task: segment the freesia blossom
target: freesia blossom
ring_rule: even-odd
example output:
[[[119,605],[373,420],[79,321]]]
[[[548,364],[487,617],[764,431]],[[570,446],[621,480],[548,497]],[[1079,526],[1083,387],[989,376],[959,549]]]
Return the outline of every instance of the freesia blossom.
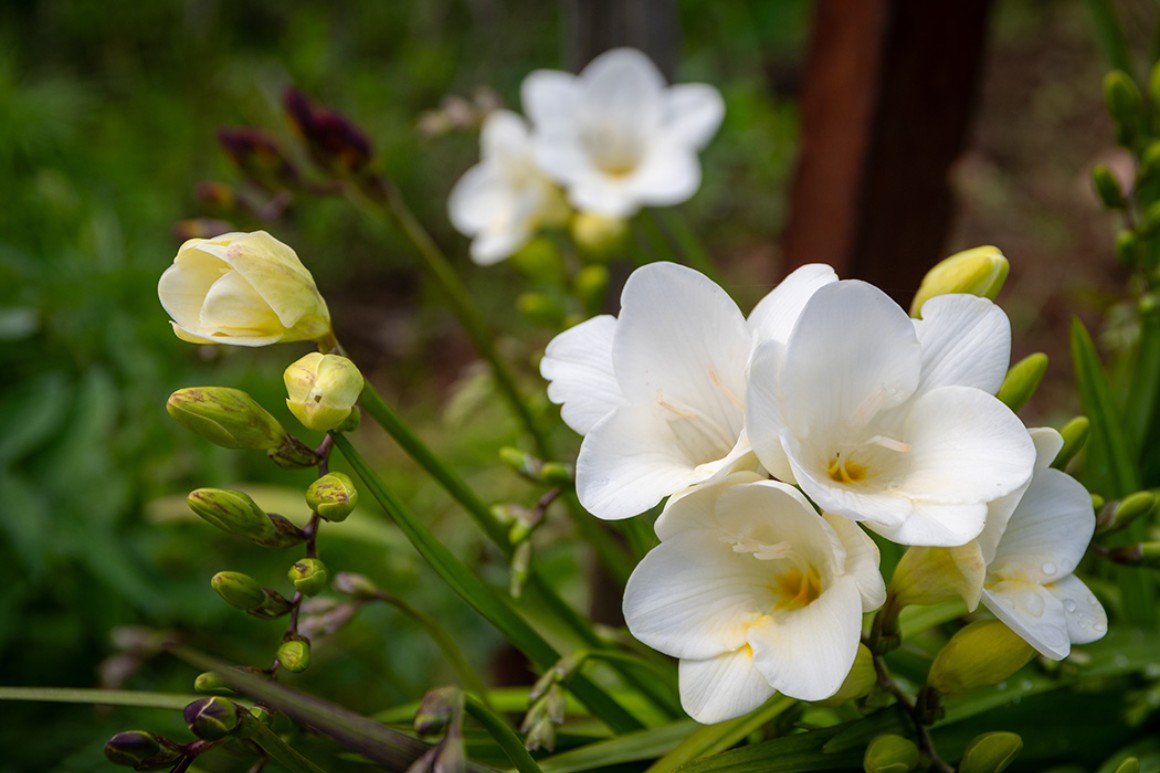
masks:
[[[623,612],[630,631],[643,643],[679,659],[679,685],[682,705],[693,718],[704,723],[720,722],[753,710],[777,691],[802,700],[823,700],[838,691],[854,663],[861,634],[862,614],[880,606],[885,596],[876,546],[856,524],[839,516],[818,515],[804,497],[789,485],[741,472],[719,484],[702,486],[669,505],[655,526],[661,541],[636,567],[626,587]]]
[[[1072,644],[1087,643],[1101,638],[1107,630],[1107,614],[1087,586],[1073,574],[1094,533],[1095,524],[1090,495],[1084,487],[1066,473],[1048,467],[1062,446],[1062,438],[1053,430],[1045,430],[1037,439],[1037,461],[1032,480],[1006,523],[989,524],[979,541],[987,561],[986,577],[981,597],[985,606],[1044,656],[1058,660],[1068,656]]]
[[[809,265],[791,274],[756,307],[747,321],[727,294],[704,275],[673,263],[654,263],[636,270],[624,285],[620,317],[597,316],[560,334],[548,345],[540,371],[550,382],[548,398],[562,405],[563,420],[584,437],[577,464],[577,492],[586,509],[601,518],[614,519],[637,515],[672,494],[725,473],[752,457],[743,429],[747,363],[756,341],[784,340],[809,296],[820,286],[837,280],[829,266]]]
[[[481,161],[465,173],[452,190],[448,204],[449,216],[453,225],[462,233],[473,238],[470,254],[476,264],[489,265],[507,258],[525,244],[541,226],[560,224],[567,219],[568,209],[558,188],[537,166],[532,155],[532,145],[524,119],[510,111],[498,110],[488,114],[481,131]]]
[[[522,84],[523,107],[535,127],[536,158],[542,169],[566,187],[571,203],[579,209],[614,216],[629,216],[645,205],[673,205],[687,200],[700,186],[701,174],[698,153],[714,135],[723,118],[724,106],[718,90],[706,84],[685,84],[668,87],[654,64],[640,51],[621,47],[598,56],[578,76],[559,71],[541,70],[531,73]]]
[[[166,270],[159,281],[158,294],[178,337],[188,342],[260,346],[280,342],[321,339],[329,335],[331,329],[328,309],[311,275],[291,248],[264,231],[251,233],[227,233],[211,239],[190,239],[182,244],[172,266]]]
[[[760,461],[777,479],[797,483],[822,509],[860,521],[897,543],[954,547],[978,536],[984,525],[989,503],[1016,490],[1028,482],[1034,460],[1034,446],[1019,418],[993,396],[1001,382],[1009,360],[1010,330],[1005,314],[987,299],[964,295],[941,295],[925,303],[922,320],[912,320],[883,293],[870,285],[853,280],[824,285],[809,299],[786,343],[766,342],[753,356],[747,401],[747,432]]]

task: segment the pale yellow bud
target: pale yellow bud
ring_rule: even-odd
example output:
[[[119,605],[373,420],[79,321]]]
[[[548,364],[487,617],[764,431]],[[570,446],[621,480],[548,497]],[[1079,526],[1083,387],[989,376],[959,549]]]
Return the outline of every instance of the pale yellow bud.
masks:
[[[942,695],[952,695],[964,693],[1000,682],[1013,674],[1029,661],[1035,653],[1031,646],[999,620],[982,620],[971,623],[956,633],[937,655],[930,669],[927,682]]]
[[[364,380],[354,363],[342,356],[314,352],[306,355],[289,366],[284,373],[284,380],[288,395],[287,405],[296,418],[307,428],[319,431],[327,431],[339,428],[350,419],[356,402],[364,386]]]
[[[973,541],[962,546],[950,548],[940,547],[910,547],[904,554],[895,570],[890,583],[890,592],[899,607],[914,605],[928,605],[956,597],[962,598],[970,611],[978,605],[985,577],[986,566],[978,543]]]
[[[1008,276],[1009,262],[995,246],[983,246],[961,252],[944,259],[926,274],[912,303],[910,314],[915,317],[921,317],[922,306],[931,298],[939,295],[960,293],[995,299]]]
[[[628,222],[624,218],[614,217],[587,212],[578,212],[573,217],[570,224],[571,234],[577,245],[587,254],[594,256],[604,256],[616,251],[625,241],[629,232]]]
[[[260,346],[279,342],[324,339],[331,334],[329,311],[310,273],[302,264],[293,250],[264,231],[251,233],[227,233],[211,239],[190,239],[181,246],[172,266],[163,273],[158,286],[159,300],[171,317],[174,330],[178,337],[189,342]]]
[[[816,702],[820,705],[830,707],[838,706],[847,701],[863,697],[870,693],[877,680],[877,675],[870,650],[864,644],[859,644],[855,660],[849,673],[837,693],[827,699]]]

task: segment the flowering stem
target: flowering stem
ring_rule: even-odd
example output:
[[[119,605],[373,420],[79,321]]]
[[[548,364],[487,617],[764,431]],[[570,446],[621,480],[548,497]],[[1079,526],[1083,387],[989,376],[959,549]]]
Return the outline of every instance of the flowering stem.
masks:
[[[480,723],[503,750],[519,773],[540,773],[541,769],[530,755],[518,737],[508,724],[488,706],[474,695],[467,692],[464,696],[464,709]]]
[[[905,710],[914,725],[919,745],[930,760],[932,767],[940,773],[954,773],[954,767],[950,765],[938,755],[927,727],[927,718],[918,702],[908,694],[893,680],[883,658],[877,654],[873,654],[872,658],[879,687],[894,697]],[[865,642],[869,648],[870,642]]]
[[[376,197],[368,196],[360,185],[347,185],[348,193],[363,209],[381,217],[385,216],[400,228],[416,248],[423,259],[422,265],[443,291],[453,310],[477,351],[489,364],[499,388],[517,418],[532,438],[538,453],[545,458],[551,458],[548,440],[519,391],[513,374],[495,348],[492,334],[487,328],[467,290],[450,262],[408,207],[397,190],[388,186],[385,194]]]

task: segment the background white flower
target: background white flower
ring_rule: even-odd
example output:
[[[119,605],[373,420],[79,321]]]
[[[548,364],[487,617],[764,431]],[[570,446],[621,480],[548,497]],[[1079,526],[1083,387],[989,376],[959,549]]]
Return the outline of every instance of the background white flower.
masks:
[[[687,200],[700,186],[701,170],[697,152],[708,143],[723,119],[724,105],[718,90],[706,84],[685,84],[668,87],[654,64],[639,50],[624,48],[607,51],[592,61],[578,76],[559,71],[541,70],[529,74],[522,84],[522,99],[525,111],[535,127],[536,158],[543,169],[567,188],[570,202],[579,209],[615,216],[629,216],[645,205],[673,205]]]
[[[550,343],[541,364],[541,374],[551,382],[547,393],[552,401],[563,404],[562,414],[566,424],[585,436],[577,464],[577,493],[585,507],[600,518],[613,519],[637,515],[671,494],[724,473],[751,455],[743,429],[746,368],[755,341],[785,337],[808,296],[825,282],[837,280],[829,266],[807,266],[790,275],[758,305],[748,322],[725,292],[704,275],[676,264],[657,262],[634,271],[623,289],[621,317],[599,316],[563,332]]]
[[[670,505],[656,524],[661,542],[635,568],[625,591],[624,612],[629,629],[643,643],[679,659],[679,680],[682,705],[693,718],[706,723],[723,721],[754,709],[777,691],[802,700],[819,700],[835,694],[851,669],[859,643],[863,613],[877,608],[885,598],[877,548],[858,526],[838,516],[818,515],[805,498],[791,486],[742,472],[717,484],[700,487]]]
[[[868,284],[850,280],[825,285],[810,297],[785,345],[773,340],[759,347],[751,364],[747,408],[747,431],[759,460],[775,477],[797,484],[825,510],[862,522],[898,543],[916,545],[955,546],[977,537],[985,524],[987,503],[1016,490],[1029,479],[1035,451],[1025,428],[1010,410],[990,394],[1001,382],[1009,351],[1009,327],[1002,311],[986,300],[970,296],[942,296],[927,303],[922,321],[913,321],[882,292]]]
[[[460,232],[473,238],[470,253],[473,260],[480,265],[493,264],[506,258],[523,246],[541,226],[562,224],[568,216],[568,210],[560,191],[535,163],[527,125],[521,117],[510,111],[498,110],[488,115],[481,130],[481,161],[465,173],[452,190],[448,204],[450,221]]]
[[[1094,534],[1095,522],[1089,491],[1067,474],[1048,467],[1062,446],[1062,438],[1053,430],[1040,430],[1037,439],[1037,460],[1032,480],[1006,524],[989,525],[979,540],[988,563],[982,596],[983,604],[1044,656],[1058,660],[1068,656],[1072,644],[1087,643],[1101,638],[1107,632],[1107,614],[1086,585],[1073,574]]]

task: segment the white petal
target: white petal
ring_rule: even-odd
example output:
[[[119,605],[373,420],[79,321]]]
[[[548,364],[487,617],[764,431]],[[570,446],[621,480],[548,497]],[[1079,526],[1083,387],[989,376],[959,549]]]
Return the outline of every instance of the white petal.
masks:
[[[562,404],[561,416],[567,425],[581,435],[587,434],[596,423],[624,401],[612,364],[612,343],[618,320],[609,315],[600,315],[579,324],[557,335],[548,345],[540,365],[540,374],[550,383],[546,394],[553,403]]]
[[[1041,583],[1055,581],[1073,572],[1085,552],[1093,534],[1095,522],[1090,496],[1084,487],[1065,473],[1052,469],[1041,468],[1036,470],[1031,482],[1010,519],[989,566],[989,572],[999,577],[1017,577]]]
[[[531,156],[531,144],[527,125],[521,117],[512,111],[500,109],[489,113],[481,128],[481,155],[486,160],[494,160],[502,165],[527,163]]]
[[[670,263],[656,263],[637,269],[626,282],[612,355],[615,373],[626,398],[635,402],[654,402],[675,417],[697,426],[706,437],[719,435],[719,448],[713,459],[723,456],[735,445],[744,419],[745,373],[751,339],[740,311],[724,291],[705,276],[693,270]]]
[[[851,577],[841,577],[817,599],[801,609],[767,618],[749,629],[749,642],[754,654],[754,664],[775,689],[791,697],[809,701],[821,700],[834,694],[841,686],[853,664],[860,638],[862,619],[862,599],[856,583]]]
[[[1070,651],[1070,640],[1063,602],[1040,584],[1020,582],[1004,582],[984,588],[982,598],[984,605],[997,617],[1044,656],[1056,660],[1066,658]]]
[[[658,538],[664,541],[683,531],[698,529],[717,529],[719,525],[716,515],[716,506],[722,490],[743,483],[770,482],[766,475],[748,470],[742,470],[692,487],[681,493],[672,495],[654,525],[654,530]]]
[[[937,547],[955,547],[963,545],[979,536],[984,527],[988,511],[987,504],[981,503],[944,505],[912,500],[913,510],[904,522],[897,524],[882,524],[866,520],[867,527],[898,544]]]
[[[886,592],[884,581],[880,569],[880,555],[877,545],[854,523],[844,517],[823,513],[823,517],[842,541],[846,555],[844,570],[856,583],[862,598],[862,612],[869,612],[875,610],[885,602]]]
[[[1059,432],[1049,427],[1041,427],[1028,429],[1036,450],[1036,467],[1049,468],[1064,446],[1063,438]]]
[[[747,322],[755,337],[755,345],[771,340],[785,344],[806,303],[820,287],[836,282],[838,278],[832,267],[824,264],[808,264],[793,271],[758,303],[748,317]]]
[[[1072,644],[1086,644],[1101,638],[1107,633],[1107,615],[1101,604],[1082,581],[1074,575],[1070,575],[1046,587],[1048,591],[1062,602],[1065,613],[1068,635]]]
[[[521,248],[531,237],[532,229],[527,221],[512,224],[508,227],[487,228],[480,232],[472,242],[470,252],[473,262],[481,266],[493,265],[509,257]]]
[[[720,93],[716,88],[706,84],[681,84],[671,86],[664,95],[664,119],[666,131],[681,142],[694,149],[702,149],[716,133],[724,116],[725,105]]]
[[[777,479],[790,483],[797,482],[782,443],[781,434],[786,428],[786,422],[781,409],[780,384],[780,373],[784,357],[784,346],[776,340],[770,340],[756,349],[750,362],[746,405],[746,431],[753,449],[764,468]]]
[[[642,203],[637,195],[630,189],[627,179],[603,174],[585,161],[567,162],[562,158],[547,160],[558,165],[554,168],[557,173],[565,171],[564,163],[584,163],[583,167],[571,171],[569,176],[559,175],[559,179],[568,182],[568,200],[577,210],[613,217],[630,217],[638,211]]]
[[[469,169],[457,182],[449,195],[448,204],[449,219],[454,227],[464,235],[473,236],[488,226],[506,204],[500,200],[506,198],[503,184],[496,169],[492,165],[478,164]]]
[[[636,168],[625,180],[626,189],[642,204],[657,206],[670,206],[689,200],[701,184],[701,167],[695,150],[666,139],[653,142]]]
[[[923,307],[923,318],[913,322],[922,348],[923,371],[919,391],[950,385],[972,386],[994,395],[1002,383],[1009,365],[1011,340],[1010,323],[1004,311],[987,299],[965,294],[953,294],[933,297]]]
[[[553,125],[567,125],[573,122],[575,112],[579,105],[581,89],[576,76],[564,72],[549,70],[537,70],[526,76],[521,86],[521,98],[524,110],[538,130]]]
[[[249,331],[267,335],[273,330],[281,330],[282,326],[277,316],[254,288],[236,271],[231,271],[218,279],[210,288],[201,309],[199,330],[207,334],[244,335]]]
[[[678,668],[679,685],[682,707],[695,720],[704,724],[716,723],[744,715],[760,706],[776,692],[754,666],[751,650],[747,647],[706,660],[681,659]]]
[[[673,431],[660,409],[650,405],[621,405],[592,427],[581,446],[577,462],[576,487],[580,501],[589,512],[603,519],[622,519],[638,514],[659,503],[665,496],[711,477],[719,467],[707,465],[700,469],[698,460],[688,457],[689,445]]]
[[[898,405],[910,396],[919,382],[921,350],[910,319],[888,296],[867,283],[849,280],[823,285],[807,302],[788,342],[781,380],[782,404],[799,406],[792,415],[785,416],[796,435],[808,435],[823,427],[845,426],[853,429],[863,426],[878,413]]]
[[[734,651],[746,644],[746,629],[761,616],[760,601],[769,597],[768,567],[751,557],[735,553],[731,545],[709,530],[691,530],[679,534],[661,543],[646,555],[631,574],[625,590],[623,609],[628,628],[638,640],[659,651],[681,658],[705,659]]]
[[[592,117],[602,121],[614,122],[625,129],[644,134],[651,133],[661,120],[663,107],[662,97],[665,87],[663,76],[649,58],[638,50],[630,48],[620,48],[605,52],[590,62],[579,75],[583,90],[584,119]]]

